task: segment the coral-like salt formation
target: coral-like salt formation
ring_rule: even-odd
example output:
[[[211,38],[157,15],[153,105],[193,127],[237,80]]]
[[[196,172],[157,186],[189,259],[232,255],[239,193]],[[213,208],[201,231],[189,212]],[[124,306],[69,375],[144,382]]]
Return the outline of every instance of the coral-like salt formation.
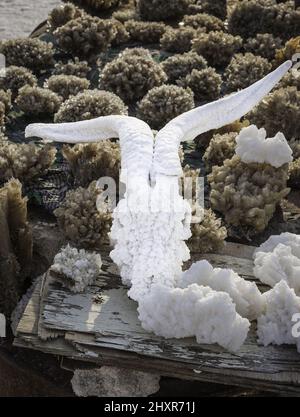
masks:
[[[297,349],[300,354],[300,338],[294,337],[292,329],[295,323],[293,319],[294,314],[300,315],[300,297],[297,297],[294,290],[288,287],[287,283],[282,280],[272,289],[264,294],[266,302],[266,311],[257,319],[257,327],[258,343],[267,346],[271,344],[277,345],[286,344],[297,345]]]
[[[296,87],[299,92],[300,88],[300,75],[299,77],[297,71],[291,71],[283,77],[276,87],[276,89],[284,88],[289,87]]]
[[[148,49],[141,47],[135,47],[131,48],[125,48],[118,56],[118,58],[125,58],[133,56],[139,56],[137,57],[147,58],[151,60],[153,59],[151,53]]]
[[[177,288],[171,289],[159,284],[157,284],[152,287],[150,292],[139,301],[138,311],[141,322],[144,329],[166,338],[182,338],[195,336],[198,343],[205,344],[217,343],[230,351],[237,351],[246,339],[250,325],[249,321],[238,314],[235,309],[235,305],[229,295],[224,292],[217,292],[206,286],[201,286],[194,284],[183,289]]]
[[[37,71],[51,67],[54,65],[54,57],[53,59],[54,52],[53,45],[40,40],[35,38],[21,38],[19,39],[15,39],[0,41],[0,51],[6,58],[6,65],[11,66],[22,66],[30,69],[34,71]]]
[[[119,46],[124,44],[128,42],[130,38],[130,34],[129,33],[126,29],[123,23],[116,19],[110,19],[111,22],[115,31],[115,35],[114,38],[111,43],[113,47]]]
[[[88,188],[84,188],[80,187],[74,190],[69,191],[66,196],[60,207],[53,212],[57,218],[58,224],[67,239],[80,248],[93,249],[99,248],[104,244],[109,242],[108,234],[110,230],[112,222],[112,217],[109,203],[101,202],[101,205],[97,204],[97,200],[101,193],[95,181],[90,184]]]
[[[54,162],[56,154],[56,149],[48,144],[42,147],[37,146],[33,143],[25,144],[26,143],[18,144],[12,143],[8,141],[0,141],[0,182],[8,180],[13,177],[18,179],[22,182],[27,182],[46,173],[48,169]]]
[[[299,188],[300,186],[300,157],[299,157],[289,164],[289,184],[293,187]]]
[[[140,21],[130,20],[125,23],[125,27],[128,32],[130,36],[130,40],[135,42],[148,43],[159,43],[161,36],[165,33],[166,29],[166,25],[161,22],[146,22]]]
[[[140,99],[151,89],[162,84],[166,81],[167,77],[160,64],[157,63],[147,57],[130,55],[127,54],[117,58],[107,64],[100,75],[100,87],[111,91],[121,97],[125,102],[129,102]]]
[[[287,139],[288,140],[300,137],[300,120],[299,116],[300,106],[300,91],[298,91],[296,87],[289,87],[285,88],[281,88],[271,93],[262,101],[259,104],[254,110],[249,113],[248,117],[251,122],[259,127],[264,127],[269,135],[274,135],[279,131],[283,132]]]
[[[272,287],[273,287],[283,279],[289,287],[294,289],[296,294],[300,296],[300,277],[299,273],[300,265],[300,236],[290,233],[283,233],[280,235],[272,236],[262,245],[256,249],[254,256],[254,275],[262,282]]]
[[[273,215],[280,200],[288,194],[289,190],[286,186],[288,177],[288,163],[292,161],[292,151],[282,133],[278,133],[275,137],[266,139],[266,131],[252,125],[242,130],[236,139],[236,154],[230,159],[226,159],[222,166],[214,166],[208,179],[211,184],[211,192],[210,197],[212,208],[222,213],[229,224],[247,226],[258,232],[264,230]]]
[[[53,32],[60,48],[67,52],[71,53],[75,56],[79,56],[92,58],[102,52],[106,51],[115,37],[117,32],[111,20],[106,20],[87,15],[67,22],[64,26],[58,28]]]
[[[227,0],[197,0],[191,4],[188,9],[189,14],[206,13],[217,17],[220,19],[225,20],[227,16]]]
[[[237,313],[249,320],[254,320],[262,313],[265,306],[263,297],[255,283],[246,280],[242,278],[236,273],[230,269],[213,268],[211,264],[206,259],[195,263],[186,271],[182,274],[179,284],[183,289],[192,284],[197,284],[200,286],[207,286],[216,291],[221,291],[227,293],[235,304]]]
[[[66,3],[66,4],[59,6],[55,7],[50,13],[48,17],[48,23],[51,28],[55,29],[66,24],[68,22],[73,19],[84,16],[84,12],[80,9],[71,3]]]
[[[32,239],[32,232],[27,220],[27,199],[22,197],[22,187],[20,182],[13,178],[0,189],[0,234],[1,238],[0,253],[0,311],[7,317],[9,317],[16,305],[19,298],[23,291],[23,287],[25,280],[30,274],[33,244]]]
[[[0,77],[0,89],[10,90],[14,99],[16,97],[20,88],[26,85],[35,86],[37,83],[37,79],[30,70],[24,67],[10,66],[6,68],[4,77]]]
[[[5,114],[7,114],[9,111],[11,107],[11,92],[10,90],[6,91],[4,90],[0,90],[0,103],[3,105]]]
[[[168,122],[177,116],[193,108],[194,106],[194,97],[192,92],[190,89],[186,89],[173,85],[162,85],[162,86],[151,89],[142,100],[139,104],[138,109],[138,114],[140,118],[149,124],[152,129],[160,129]]]
[[[224,246],[225,240],[227,236],[227,232],[226,228],[222,224],[221,219],[219,219],[211,209],[205,210],[203,212],[203,218],[199,222],[191,223],[191,229],[192,237],[186,242],[191,252],[202,253],[207,253],[214,252],[220,250]],[[194,211],[192,206],[192,215],[194,215]]]
[[[215,16],[204,13],[199,13],[197,14],[184,16],[183,23],[184,26],[191,27],[195,29],[199,30],[199,32],[224,31],[225,29],[224,22],[216,17]]]
[[[100,254],[93,252],[88,252],[83,249],[79,250],[68,245],[62,249],[55,257],[53,263],[50,269],[51,274],[61,282],[63,286],[69,288],[71,292],[78,293],[84,292],[87,286],[91,285],[99,275],[101,271],[102,263]]]
[[[181,17],[187,12],[189,4],[193,2],[192,0],[138,0],[138,10],[143,20],[150,21],[155,21],[166,20]]]
[[[287,2],[280,3],[275,6],[275,21],[272,26],[272,33],[280,36],[284,39],[287,40],[294,37],[299,36],[300,16],[300,9],[295,7],[295,1],[285,1]]]
[[[213,166],[221,166],[226,159],[230,159],[235,155],[236,138],[238,134],[237,132],[230,132],[228,133],[220,134],[218,133],[214,134],[203,156],[203,160],[204,160],[207,171],[210,172]]]
[[[232,35],[221,31],[213,31],[206,33],[198,32],[196,37],[193,42],[193,50],[204,57],[208,62],[211,65],[215,67],[223,67],[227,65],[231,61],[232,56],[240,50],[242,45],[242,41],[241,37]]]
[[[0,130],[0,145],[1,147],[4,141],[5,143],[8,139],[4,133],[4,132],[1,131],[1,128]],[[0,124],[1,126],[1,122]]]
[[[5,121],[5,107],[3,103],[1,101],[0,104],[0,134],[2,134],[2,130],[4,129]]]
[[[231,92],[239,90],[247,87],[265,76],[271,70],[272,66],[267,59],[250,53],[240,54],[241,53],[234,55],[226,69],[224,78],[226,79],[226,88],[227,92]]]
[[[114,114],[127,114],[127,108],[121,99],[111,92],[98,90],[88,90],[71,97],[60,106],[58,111],[55,115],[55,122],[61,123],[62,122],[70,122],[74,121],[87,120],[98,117]]]
[[[285,39],[288,39],[299,34],[300,13],[299,9],[295,9],[293,0],[277,4],[272,1],[265,1],[245,0],[241,2],[238,2],[229,17],[228,28],[231,33],[241,35],[243,38],[254,37],[259,33],[272,33]]]
[[[78,57],[77,56],[74,60],[70,60],[66,63],[60,62],[56,63],[55,66],[53,73],[55,75],[71,75],[76,76],[82,78],[87,78],[88,73],[91,71],[91,67],[89,66],[87,61],[80,61]]]
[[[288,171],[288,163],[278,168],[276,168],[268,164],[263,163],[245,163],[241,161],[239,157],[236,155],[229,160],[225,160],[223,165],[219,167],[213,167],[212,172],[208,177],[211,187],[210,200],[213,209],[221,212],[224,216],[227,223],[236,226],[242,226],[249,227],[252,232],[261,232],[266,228],[276,209],[282,198],[286,197],[289,192],[287,187]]]
[[[289,146],[283,134],[279,132],[272,138],[266,138],[267,134],[265,128],[258,129],[256,126],[252,125],[242,130],[236,139],[236,147],[235,152],[240,158],[243,163],[266,163],[276,168],[278,168],[292,161],[292,150]]]
[[[137,13],[136,9],[133,9],[128,8],[124,9],[117,10],[112,14],[112,18],[118,20],[122,23],[124,23],[129,20],[139,20],[139,17]]]
[[[201,56],[194,52],[186,52],[188,53],[174,55],[166,59],[162,64],[164,70],[168,77],[168,81],[173,84],[174,84],[179,80],[185,77],[191,73],[193,69],[201,70],[207,67],[207,63],[205,59]]]
[[[276,51],[282,47],[282,41],[280,37],[276,37],[270,33],[262,33],[264,34],[259,33],[255,37],[247,39],[244,45],[245,52],[249,52],[255,55],[259,55],[271,61],[275,58]]]
[[[214,68],[210,67],[200,70],[195,69],[182,81],[180,81],[180,85],[182,84],[185,86],[190,88],[193,92],[196,100],[203,102],[203,101],[214,100],[220,97],[222,81],[222,77],[218,74]]]
[[[60,96],[65,100],[69,98],[69,96],[74,96],[83,91],[89,88],[90,84],[89,80],[72,75],[53,75],[46,81],[44,87],[54,92]]]
[[[121,157],[119,144],[111,141],[103,141],[103,142],[87,144],[78,144],[72,147],[68,146],[64,146],[62,152],[64,157],[68,162],[71,168],[72,173],[78,185],[85,186],[92,181],[102,177],[111,177],[118,183],[121,166]]]
[[[300,49],[300,36],[297,36],[297,37],[289,39],[285,44],[283,48],[277,50],[276,53],[276,60],[279,64],[283,62],[288,59],[292,59],[293,55],[297,53]]]
[[[182,53],[187,52],[191,49],[192,45],[192,41],[194,37],[196,32],[194,29],[187,27],[181,27],[179,28],[168,28],[163,35],[160,40],[160,45],[162,49],[168,52],[178,53]]]
[[[16,101],[17,106],[26,114],[30,115],[45,114],[53,114],[57,112],[62,102],[62,98],[58,95],[50,90],[34,86],[26,85],[20,89]]]

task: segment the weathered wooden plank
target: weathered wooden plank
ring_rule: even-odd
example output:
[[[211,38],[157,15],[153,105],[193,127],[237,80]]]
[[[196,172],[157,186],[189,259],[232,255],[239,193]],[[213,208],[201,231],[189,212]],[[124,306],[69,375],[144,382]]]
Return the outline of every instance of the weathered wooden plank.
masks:
[[[42,341],[38,338],[31,335],[24,338],[19,337],[15,339],[15,345],[21,347],[41,350],[46,353],[50,353],[61,356],[64,351],[64,356],[76,361],[80,361],[78,365],[74,364],[74,368],[78,367],[82,367],[85,362],[100,366],[107,365],[139,370],[147,372],[152,372],[160,375],[183,379],[239,386],[261,390],[279,393],[283,395],[291,395],[300,396],[300,392],[299,383],[294,381],[298,381],[298,373],[289,372],[288,374],[273,374],[271,381],[267,378],[259,379],[255,373],[250,370],[237,371],[233,370],[229,371],[217,370],[213,371],[208,364],[199,364],[196,369],[192,364],[179,362],[171,363],[167,360],[152,358],[124,351],[119,351],[114,349],[89,347],[88,349],[81,346],[67,344],[60,339],[48,341]],[[282,376],[286,377],[287,382],[282,382]]]
[[[15,341],[16,345],[29,347],[79,360],[93,363],[129,367],[168,376],[252,387],[274,391],[282,391],[300,395],[300,366],[299,355],[293,346],[263,347],[257,345],[254,324],[246,342],[237,354],[232,354],[215,345],[198,345],[194,339],[166,340],[144,331],[141,327],[138,319],[136,303],[128,298],[126,289],[122,286],[115,267],[105,254],[104,259],[104,272],[96,283],[83,294],[72,294],[50,278],[44,287],[42,304],[40,303],[41,288],[36,289],[21,321],[18,327],[18,335]],[[252,267],[251,254],[252,249],[238,248],[240,256],[234,257],[234,245],[224,254],[204,256],[216,266],[231,267],[243,276],[252,279],[251,271]],[[60,334],[65,336],[54,340],[41,340],[40,334],[50,337]],[[248,258],[243,258],[242,253],[247,253]]]

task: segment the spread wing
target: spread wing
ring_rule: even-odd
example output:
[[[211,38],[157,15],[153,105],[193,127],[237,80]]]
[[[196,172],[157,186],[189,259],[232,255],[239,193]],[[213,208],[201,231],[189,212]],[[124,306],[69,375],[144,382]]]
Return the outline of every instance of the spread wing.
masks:
[[[152,170],[152,177],[157,174],[172,175],[181,175],[182,170],[178,154],[179,142],[192,140],[199,135],[212,129],[216,129],[233,122],[239,119],[259,103],[271,90],[292,66],[292,61],[287,61],[275,70],[262,79],[245,89],[216,101],[194,109],[183,114],[170,121],[158,134],[155,141],[154,160]]]
[[[36,136],[48,141],[52,141],[68,143],[81,143],[94,142],[114,138],[119,138],[120,142],[122,159],[122,172],[128,175],[141,175],[149,177],[153,156],[154,137],[150,127],[145,123],[137,118],[125,116],[113,116],[100,117],[90,120],[70,123],[50,124],[31,124],[26,128],[25,133],[26,137]]]

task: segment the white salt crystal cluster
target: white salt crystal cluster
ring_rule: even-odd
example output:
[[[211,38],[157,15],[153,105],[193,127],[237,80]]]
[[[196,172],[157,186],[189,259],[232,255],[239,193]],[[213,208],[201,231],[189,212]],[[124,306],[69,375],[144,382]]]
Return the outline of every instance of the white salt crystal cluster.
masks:
[[[283,344],[296,344],[298,352],[300,353],[300,338],[297,334],[293,335],[293,327],[297,325],[297,319],[299,322],[300,308],[300,297],[297,297],[294,290],[289,287],[286,282],[283,280],[276,284],[274,288],[264,294],[266,301],[266,312],[258,318],[257,323],[258,342],[266,346],[270,344],[280,345]]]
[[[157,284],[152,287],[150,292],[140,300],[138,310],[139,314],[139,318],[145,330],[151,331],[160,336],[167,338],[179,338],[195,336],[198,343],[211,344],[216,343],[230,351],[237,351],[246,339],[250,324],[248,320],[240,316],[236,311],[235,306],[229,295],[224,292],[217,292],[206,286],[206,287],[193,284],[184,289],[178,288],[171,289],[162,285]]]
[[[279,132],[272,138],[267,138],[266,130],[263,128],[259,129],[254,125],[242,129],[236,140],[236,147],[235,152],[241,159],[245,163],[267,163],[277,168],[278,168],[286,163],[292,162],[292,151],[283,133]]]
[[[264,310],[264,298],[254,282],[247,281],[230,269],[213,268],[211,264],[205,260],[194,263],[188,270],[183,273],[180,283],[179,282],[180,287],[184,288],[193,283],[204,286],[209,286],[212,290],[221,291],[227,293],[235,304],[237,313],[250,320],[256,319]]]
[[[119,266],[122,279],[125,284],[131,287],[128,295],[138,302],[144,295],[148,293],[152,285],[159,283],[172,289],[181,275],[183,262],[189,259],[189,251],[185,242],[191,235],[190,227],[191,215],[190,205],[179,195],[177,177],[171,178],[162,176],[157,178],[155,187],[149,186],[145,178],[143,186],[138,186],[132,179],[128,181],[128,187],[132,187],[135,191],[131,193],[129,188],[124,200],[120,202],[113,215],[114,220],[111,232],[111,238],[114,243],[114,248],[110,255],[114,262]],[[173,195],[168,198],[169,192]]]
[[[262,282],[272,287],[273,287],[282,280],[286,282],[290,288],[294,289],[297,295],[300,295],[300,235],[289,233],[283,233],[280,235],[270,237],[267,241],[256,250],[254,256],[254,275]]]
[[[83,292],[87,286],[92,284],[99,274],[101,270],[102,262],[101,257],[98,253],[92,252],[88,252],[82,249],[80,250],[73,248],[69,245],[67,245],[55,256],[53,265],[51,266],[50,270],[54,276],[58,278],[61,283],[75,293]]]

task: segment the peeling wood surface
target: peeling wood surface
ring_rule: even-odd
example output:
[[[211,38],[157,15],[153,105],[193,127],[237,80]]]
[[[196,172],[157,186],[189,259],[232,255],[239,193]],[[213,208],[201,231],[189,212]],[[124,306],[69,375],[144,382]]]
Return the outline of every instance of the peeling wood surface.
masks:
[[[266,347],[258,346],[256,342],[255,324],[253,324],[246,342],[237,354],[232,354],[215,345],[198,345],[194,338],[182,339],[163,339],[143,330],[138,319],[136,303],[127,297],[127,289],[122,286],[117,270],[106,253],[103,257],[104,271],[93,286],[90,286],[84,294],[73,294],[58,283],[48,274],[37,285],[18,327],[15,345],[31,348],[73,359],[89,362],[98,366],[104,364],[138,369],[167,376],[226,384],[300,395],[300,357],[294,346],[272,346]],[[219,254],[212,254],[204,256],[215,266],[231,268],[247,279],[253,280],[252,271],[252,258],[253,248],[241,245],[230,244]],[[202,258],[194,254],[193,261]],[[260,285],[261,291],[266,288]]]

